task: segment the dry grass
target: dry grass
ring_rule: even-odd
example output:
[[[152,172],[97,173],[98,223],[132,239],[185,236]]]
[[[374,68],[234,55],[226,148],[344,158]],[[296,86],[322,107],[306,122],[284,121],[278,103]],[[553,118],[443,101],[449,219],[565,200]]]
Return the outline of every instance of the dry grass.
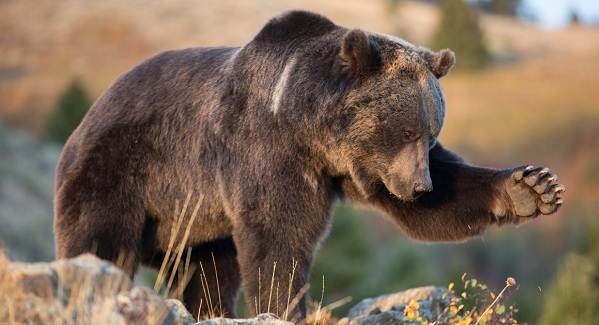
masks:
[[[500,300],[503,296],[507,289],[515,285],[517,283],[516,282],[513,278],[509,277],[510,278],[507,278],[505,286],[495,298],[491,303],[483,312],[477,320],[475,324],[476,325],[478,325],[480,322],[485,320],[487,318],[485,318],[493,308]]]
[[[479,150],[486,150],[490,144],[506,147],[524,143],[528,140],[557,133],[580,120],[597,120],[599,116],[599,93],[592,90],[593,85],[599,84],[599,75],[590,71],[599,71],[599,62],[590,59],[590,53],[579,53],[569,58],[562,58],[551,55],[545,58],[510,66],[492,69],[476,74],[459,74],[449,75],[443,84],[448,104],[446,123],[442,137],[447,142],[454,145],[465,142]],[[583,70],[577,68],[577,62],[586,62]]]
[[[181,237],[180,231],[183,221],[186,217],[187,211],[192,195],[191,191],[187,196],[180,213],[178,210],[178,203],[175,204],[175,221],[172,226],[168,246],[156,279],[154,285],[154,289],[157,293],[161,293],[165,296],[181,300],[184,289],[187,285],[195,271],[195,266],[191,265],[191,261],[192,247],[188,247],[187,243],[191,232],[191,229],[196,219],[204,197],[200,196],[189,218],[184,232]],[[187,253],[184,264],[181,264],[183,254],[187,249]],[[206,275],[202,267],[202,274]],[[172,290],[175,283],[177,287]],[[165,284],[167,277],[168,281]],[[177,283],[174,282],[177,278]]]
[[[184,235],[180,236],[181,226],[191,199],[191,193],[186,198],[180,213],[174,213],[178,216],[173,224],[168,247],[159,272],[154,285],[154,290],[164,296],[181,299],[183,290],[188,283],[190,276],[196,271],[190,263],[191,248],[187,248],[188,254],[184,265],[179,267],[182,253],[186,248],[189,232],[202,201],[200,198],[190,217]],[[310,304],[310,311],[305,319],[301,319],[299,313],[292,313],[296,308],[309,289],[308,283],[292,296],[292,284],[294,280],[298,262],[293,260],[287,288],[287,302],[282,313],[278,304],[280,293],[280,283],[275,278],[278,263],[274,262],[268,288],[268,300],[265,310],[258,297],[254,297],[255,314],[265,313],[273,313],[282,319],[307,324],[321,325],[334,323],[335,319],[332,315],[332,311],[352,300],[348,297],[323,307],[325,287],[324,278],[319,304]],[[203,264],[199,264],[202,292],[206,300],[201,299],[198,315],[202,314],[203,307],[207,309],[206,319],[223,317],[218,272],[218,267],[212,252],[212,257],[215,279],[208,279]],[[215,281],[218,301],[212,301],[209,281]],[[258,268],[259,292],[263,289],[261,284],[262,268]],[[179,278],[174,294],[171,290],[176,274]],[[164,284],[165,278],[169,278],[168,284]]]
[[[182,300],[183,292],[195,271],[201,272],[200,276],[202,293],[206,300],[201,299],[198,315],[202,315],[202,308],[206,308],[208,314],[204,314],[207,319],[223,317],[220,284],[218,276],[218,266],[212,252],[212,259],[215,277],[214,279],[208,279],[203,264],[199,262],[199,270],[191,262],[191,254],[192,248],[187,246],[190,232],[202,203],[201,196],[190,215],[184,232],[181,236],[183,220],[187,218],[187,212],[193,193],[189,193],[184,202],[181,211],[178,211],[178,203],[175,204],[175,221],[172,226],[166,252],[154,284],[154,290],[163,296]],[[259,292],[263,289],[268,289],[268,301],[266,307],[262,306],[261,299],[254,297],[255,314],[266,313],[273,313],[286,320],[290,319],[299,320],[298,314],[291,314],[308,290],[308,284],[293,297],[291,289],[297,266],[297,261],[293,260],[288,286],[287,297],[287,302],[284,313],[280,314],[278,302],[280,284],[274,281],[278,264],[274,262],[268,288],[261,288],[262,268],[258,268]],[[321,310],[322,296],[320,305],[318,305],[316,323],[324,324],[325,315],[330,315],[330,308]],[[213,302],[211,288],[216,287],[218,300]],[[184,264],[180,264],[185,250],[187,250],[187,257]],[[274,300],[278,305],[273,306],[273,293],[275,293]],[[214,281],[215,286],[210,285],[210,281]],[[323,296],[324,294],[324,281],[323,283]]]

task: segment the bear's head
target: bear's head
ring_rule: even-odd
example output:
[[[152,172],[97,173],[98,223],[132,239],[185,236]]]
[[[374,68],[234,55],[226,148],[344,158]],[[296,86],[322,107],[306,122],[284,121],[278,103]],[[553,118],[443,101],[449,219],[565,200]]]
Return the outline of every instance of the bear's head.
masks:
[[[429,170],[428,152],[435,144],[443,123],[445,105],[438,79],[447,74],[456,61],[452,51],[446,49],[437,52],[414,46],[402,40],[389,36],[373,34],[355,29],[346,31],[340,42],[335,64],[345,85],[344,95],[337,105],[335,118],[331,123],[332,150],[341,158],[338,164],[342,165],[362,194],[368,196],[385,189],[402,200],[411,201],[423,193],[432,191],[433,187]]]
[[[456,61],[451,50],[433,51],[413,45],[398,38],[338,26],[325,17],[305,11],[291,11],[270,20],[251,43],[245,46],[246,75],[259,74],[253,80],[258,82],[252,87],[255,99],[265,95],[271,107],[266,118],[276,121],[286,121],[285,127],[291,129],[303,147],[307,138],[310,150],[325,156],[324,161],[330,174],[350,177],[357,188],[367,197],[385,190],[406,201],[414,200],[419,194],[432,190],[428,159],[429,150],[434,146],[443,123],[445,105],[438,79],[447,74]],[[270,93],[264,89],[273,89]]]

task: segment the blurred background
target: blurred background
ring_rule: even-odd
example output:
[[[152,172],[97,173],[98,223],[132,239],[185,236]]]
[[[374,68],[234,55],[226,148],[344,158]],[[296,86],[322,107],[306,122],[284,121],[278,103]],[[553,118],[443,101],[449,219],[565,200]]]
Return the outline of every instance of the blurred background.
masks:
[[[564,207],[557,215],[543,217],[518,228],[491,229],[482,237],[460,244],[426,244],[410,241],[385,219],[373,212],[339,204],[330,238],[324,242],[313,270],[312,297],[320,297],[323,273],[326,279],[325,304],[349,296],[354,300],[423,285],[445,285],[459,280],[463,273],[482,280],[497,291],[507,276],[516,277],[519,288],[511,297],[519,309],[518,320],[535,324],[599,324],[599,119],[599,0],[452,0],[430,1],[385,0],[274,1],[192,0],[148,1],[4,0],[0,2],[0,241],[13,259],[28,261],[51,260],[53,256],[52,214],[53,171],[62,145],[92,103],[117,77],[147,57],[166,49],[215,45],[244,45],[269,18],[289,9],[308,9],[328,16],[338,24],[400,36],[408,41],[436,49],[450,47],[457,53],[458,65],[442,82],[448,104],[446,122],[440,140],[475,164],[506,167],[528,163],[552,167],[567,187]]]

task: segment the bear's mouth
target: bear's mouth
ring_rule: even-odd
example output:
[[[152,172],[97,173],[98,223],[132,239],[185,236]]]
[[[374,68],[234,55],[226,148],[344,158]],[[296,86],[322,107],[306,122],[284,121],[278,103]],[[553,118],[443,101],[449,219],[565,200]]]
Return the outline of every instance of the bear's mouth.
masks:
[[[402,202],[414,202],[419,196],[411,195],[414,193],[405,193],[401,188],[393,191],[386,185],[384,174],[379,172],[370,172],[365,168],[354,168],[355,172],[344,176],[349,178],[360,191],[363,196],[368,199],[375,197],[383,198],[387,197],[394,200]]]
[[[380,180],[376,185],[376,195],[382,197],[386,197],[393,200],[399,201],[403,203],[412,203],[417,201],[425,194],[424,192],[418,193],[414,193],[411,195],[406,195],[400,193],[396,194],[389,190],[387,186]]]

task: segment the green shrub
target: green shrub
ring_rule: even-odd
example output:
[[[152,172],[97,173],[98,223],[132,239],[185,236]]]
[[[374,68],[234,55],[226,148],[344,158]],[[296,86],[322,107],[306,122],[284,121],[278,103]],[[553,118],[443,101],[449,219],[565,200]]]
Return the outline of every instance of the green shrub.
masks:
[[[599,288],[597,281],[598,269],[588,257],[572,254],[565,259],[558,272],[556,278],[545,300],[545,304],[540,323],[548,325],[556,324],[599,324],[599,316],[595,314],[598,306],[599,298]]]
[[[60,98],[57,104],[54,112],[49,119],[46,130],[45,137],[47,141],[64,144],[70,135],[80,123],[91,104],[89,97],[81,83],[77,80],[73,80],[67,88]]]
[[[589,243],[585,250],[584,255],[573,253],[569,254],[562,263],[557,273],[554,281],[545,299],[543,312],[540,323],[549,325],[556,324],[599,324],[599,226],[591,227]]]

